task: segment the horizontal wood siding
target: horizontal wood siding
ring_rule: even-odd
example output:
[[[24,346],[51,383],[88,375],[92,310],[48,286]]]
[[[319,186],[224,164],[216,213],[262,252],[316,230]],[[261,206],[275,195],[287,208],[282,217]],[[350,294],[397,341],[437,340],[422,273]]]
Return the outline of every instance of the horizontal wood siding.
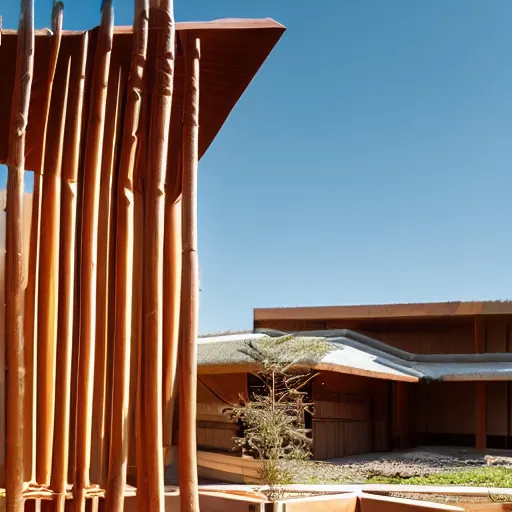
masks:
[[[259,461],[243,457],[217,453],[211,453],[203,451],[198,451],[197,455],[198,461],[198,469],[199,477],[206,479],[234,483],[256,484],[261,482],[260,474],[261,462]]]
[[[296,319],[280,319],[259,320],[255,321],[255,328],[269,328],[287,331],[299,331],[333,329],[351,329],[400,349],[419,354],[461,354],[474,352],[474,318],[454,318],[448,319],[413,318],[404,320],[386,319],[323,319],[300,320]],[[500,353],[512,351],[512,317],[506,316],[482,317],[485,352]]]
[[[232,438],[237,435],[238,424],[232,421],[224,411],[231,406],[238,404],[241,399],[247,399],[247,373],[236,373],[227,375],[199,375],[198,380],[197,405],[197,444],[201,449],[212,450],[230,451],[233,446]]]
[[[375,451],[386,451],[389,447],[389,436],[388,385],[386,381],[364,377],[341,374],[330,372],[322,372],[313,383],[313,397],[315,404],[315,413],[313,419],[313,453],[315,458],[324,459],[355,455]]]

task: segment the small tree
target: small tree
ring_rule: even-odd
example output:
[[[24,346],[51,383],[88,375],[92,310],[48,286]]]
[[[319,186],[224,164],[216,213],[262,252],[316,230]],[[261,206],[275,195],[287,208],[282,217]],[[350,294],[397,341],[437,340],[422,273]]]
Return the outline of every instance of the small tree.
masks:
[[[256,342],[248,342],[241,351],[257,365],[256,375],[262,383],[261,392],[255,393],[246,402],[241,396],[241,404],[225,411],[233,418],[241,422],[244,428],[243,437],[237,437],[233,439],[235,447],[241,448],[242,453],[262,461],[261,476],[269,487],[268,497],[274,501],[282,495],[281,486],[292,482],[291,474],[282,462],[288,461],[307,460],[311,455],[312,440],[309,431],[305,426],[305,414],[313,414],[313,404],[309,400],[305,387],[317,374],[311,371],[311,366],[329,351],[330,345],[323,340],[290,336],[283,336],[278,338],[265,338]]]

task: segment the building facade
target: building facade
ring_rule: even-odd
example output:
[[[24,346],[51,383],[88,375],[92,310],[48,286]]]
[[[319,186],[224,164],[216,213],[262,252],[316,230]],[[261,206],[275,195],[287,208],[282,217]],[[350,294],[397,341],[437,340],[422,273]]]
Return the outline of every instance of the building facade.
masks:
[[[449,303],[334,307],[259,309],[254,310],[254,336],[291,333],[295,336],[323,337],[337,348],[326,358],[313,366],[319,371],[309,391],[315,404],[315,413],[311,419],[314,458],[323,459],[408,448],[421,445],[442,445],[508,449],[512,447],[512,340],[512,302],[454,302]],[[228,450],[236,426],[227,422],[221,411],[240,394],[246,397],[251,391],[250,367],[234,353],[246,334],[224,340],[200,342],[198,444],[206,450]]]

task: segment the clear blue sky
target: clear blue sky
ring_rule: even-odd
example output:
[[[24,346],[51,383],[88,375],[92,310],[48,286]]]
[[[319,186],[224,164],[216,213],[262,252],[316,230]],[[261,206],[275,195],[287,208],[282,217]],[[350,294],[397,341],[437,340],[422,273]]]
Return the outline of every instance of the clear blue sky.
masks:
[[[225,17],[272,17],[287,26],[288,30],[248,89],[200,165],[199,238],[201,277],[201,332],[252,327],[252,307],[512,298],[512,30],[512,2],[508,0],[324,0],[318,3],[302,0],[178,0],[175,7],[177,20],[207,20]],[[69,0],[65,8],[65,28],[88,28],[98,23],[99,3]],[[116,24],[131,24],[132,2],[116,1]],[[39,27],[49,24],[50,0],[36,0],[36,22]],[[10,0],[2,8],[4,28],[16,26],[17,2]]]

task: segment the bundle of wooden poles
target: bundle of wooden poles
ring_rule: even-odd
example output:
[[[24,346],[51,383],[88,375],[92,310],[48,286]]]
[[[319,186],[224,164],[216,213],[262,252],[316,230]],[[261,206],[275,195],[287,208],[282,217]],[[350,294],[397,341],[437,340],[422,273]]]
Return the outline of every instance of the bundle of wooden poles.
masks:
[[[179,394],[179,482],[182,511],[198,510],[195,429],[196,380],[196,342],[198,318],[198,270],[196,246],[196,193],[198,150],[199,82],[200,41],[193,36],[175,36],[172,0],[135,0],[131,61],[127,67],[112,59],[114,16],[111,0],[103,0],[99,29],[75,35],[79,49],[72,52],[62,43],[63,4],[53,4],[52,29],[48,36],[50,62],[44,94],[31,82],[38,57],[34,42],[33,0],[22,0],[15,77],[0,76],[0,80],[14,80],[9,139],[7,203],[6,302],[6,361],[7,365],[5,482],[8,512],[39,509],[86,511],[93,501],[109,511],[123,511],[128,467],[136,467],[137,510],[151,512],[164,511],[164,465],[172,440],[174,405]],[[41,167],[35,170],[30,241],[28,248],[23,243],[22,223],[27,125],[31,123],[29,108],[34,97],[45,97]],[[184,92],[182,113],[173,112],[173,92],[178,88]],[[181,116],[181,131],[170,134],[171,114]],[[183,60],[183,84],[174,80],[175,62]],[[176,154],[168,154],[172,138],[178,138]],[[24,275],[22,259],[28,250],[28,275]]]

